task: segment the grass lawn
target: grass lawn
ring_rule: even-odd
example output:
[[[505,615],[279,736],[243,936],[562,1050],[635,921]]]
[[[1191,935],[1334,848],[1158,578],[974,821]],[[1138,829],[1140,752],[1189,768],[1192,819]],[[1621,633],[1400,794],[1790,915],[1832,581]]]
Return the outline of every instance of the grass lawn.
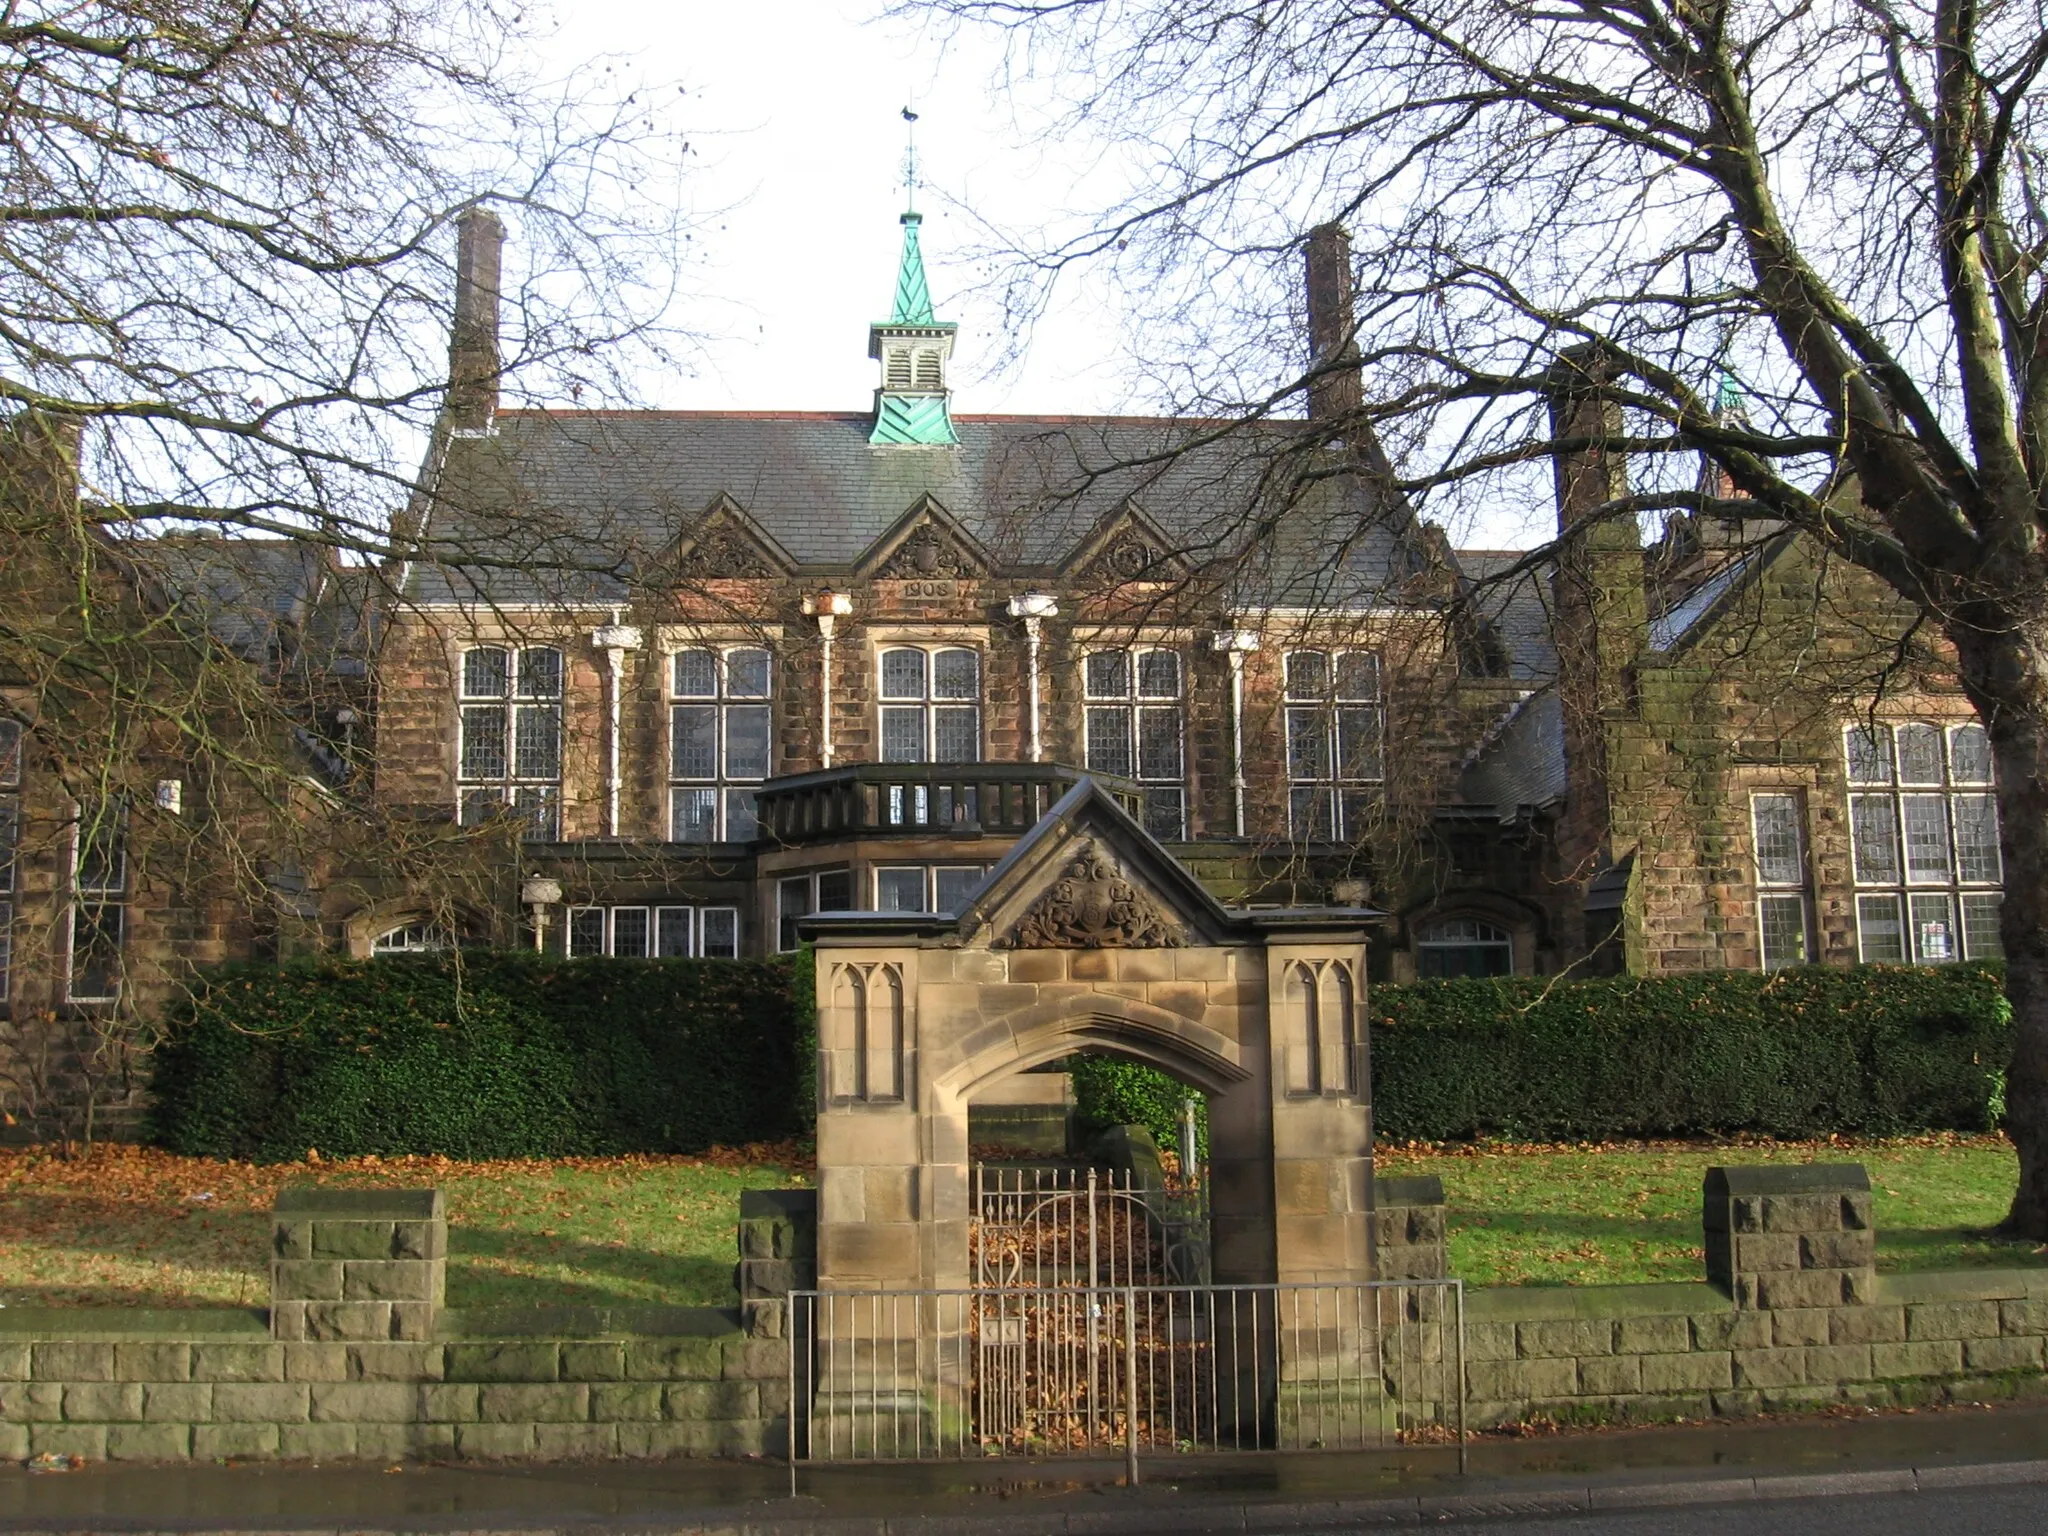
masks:
[[[258,1165],[180,1158],[150,1149],[105,1146],[73,1161],[31,1149],[0,1149],[0,1304],[266,1305],[270,1201],[287,1184],[440,1186],[446,1193],[451,1229],[446,1300],[450,1306],[585,1303],[725,1304],[733,1300],[734,1225],[742,1189],[809,1183],[809,1154],[789,1145],[716,1151],[703,1156],[471,1163],[425,1158]]]
[[[1980,1234],[2004,1216],[2017,1179],[2013,1151],[2002,1136],[1933,1135],[1887,1141],[1775,1142],[1730,1144],[1644,1143],[1574,1146],[1381,1147],[1376,1167],[1384,1175],[1437,1174],[1447,1195],[1451,1272],[1472,1285],[1637,1283],[1703,1279],[1700,1189],[1704,1169],[1713,1164],[1863,1162],[1871,1175],[1880,1271],[2044,1264],[2048,1253],[2032,1245],[1994,1241]]]
[[[441,1186],[451,1220],[448,1301],[453,1306],[537,1303],[729,1303],[738,1197],[742,1189],[809,1183],[812,1166],[804,1149],[774,1145],[675,1157],[476,1163],[420,1158],[258,1166],[178,1158],[146,1148],[104,1147],[73,1161],[30,1149],[0,1149],[0,1304],[265,1305],[269,1205],[285,1184]],[[1702,1279],[1699,1187],[1710,1163],[1862,1161],[1872,1172],[1881,1270],[2048,1264],[2046,1252],[1976,1235],[2002,1217],[2014,1184],[2013,1152],[2001,1137],[1931,1136],[1880,1142],[1431,1147],[1382,1147],[1381,1172],[1440,1174],[1448,1192],[1452,1272],[1473,1285],[1617,1283]]]

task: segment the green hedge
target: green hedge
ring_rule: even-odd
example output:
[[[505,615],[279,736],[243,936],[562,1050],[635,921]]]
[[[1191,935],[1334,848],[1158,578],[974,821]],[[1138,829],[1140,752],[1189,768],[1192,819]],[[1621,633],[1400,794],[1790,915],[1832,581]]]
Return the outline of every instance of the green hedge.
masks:
[[[1994,967],[1807,967],[1770,973],[1714,972],[1670,977],[1556,981],[1529,978],[1439,981],[1377,987],[1371,994],[1376,1130],[1383,1140],[1452,1140],[1489,1136],[1558,1140],[1750,1132],[1793,1137],[1993,1128],[2011,1049],[2010,1011]]]
[[[1181,1149],[1183,1102],[1192,1090],[1197,1100],[1196,1140],[1203,1157],[1208,1151],[1207,1098],[1157,1068],[1117,1058],[1090,1055],[1070,1058],[1066,1064],[1073,1082],[1078,1120],[1091,1132],[1132,1124],[1146,1126],[1160,1149]]]
[[[812,1105],[805,1092],[814,1037],[808,955],[772,961],[562,960],[515,953],[471,954],[227,967],[172,1013],[153,1068],[153,1138],[174,1152],[264,1161],[323,1155],[439,1154],[468,1158],[683,1151],[800,1134],[809,1128]]]
[[[329,1155],[436,1153],[465,1157],[676,1151],[801,1134],[811,1127],[815,1026],[809,953],[772,961],[568,961],[507,953],[227,968],[173,1014],[154,1069],[153,1136],[175,1152],[263,1160]],[[1580,981],[1464,980],[1375,987],[1372,997],[1376,1129],[1386,1140],[1569,1139],[1752,1132],[1791,1137],[1992,1127],[2011,1046],[2010,1015],[1993,968],[1839,967]],[[1163,1146],[1178,1146],[1182,1086],[1156,1070],[1098,1056],[1072,1063],[1081,1117],[1094,1125],[1145,1124]]]

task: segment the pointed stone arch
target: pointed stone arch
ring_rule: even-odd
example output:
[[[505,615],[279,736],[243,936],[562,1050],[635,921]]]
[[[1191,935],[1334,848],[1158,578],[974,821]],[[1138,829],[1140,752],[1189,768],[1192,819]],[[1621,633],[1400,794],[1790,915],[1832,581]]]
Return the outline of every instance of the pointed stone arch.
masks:
[[[1365,910],[1235,911],[1222,907],[1093,780],[1082,780],[1000,863],[961,915],[834,913],[804,923],[818,947],[820,1283],[828,1289],[954,1288],[966,1284],[971,1195],[968,1101],[1000,1078],[1094,1049],[1154,1064],[1210,1095],[1215,1276],[1220,1280],[1297,1282],[1370,1277],[1371,1134],[1363,995]],[[1313,1092],[1289,1083],[1289,1053],[1313,1052]],[[878,1036],[874,977],[901,978]],[[901,1057],[877,1072],[873,1054],[878,1037],[897,1042]],[[847,1088],[890,1083],[894,1097]]]

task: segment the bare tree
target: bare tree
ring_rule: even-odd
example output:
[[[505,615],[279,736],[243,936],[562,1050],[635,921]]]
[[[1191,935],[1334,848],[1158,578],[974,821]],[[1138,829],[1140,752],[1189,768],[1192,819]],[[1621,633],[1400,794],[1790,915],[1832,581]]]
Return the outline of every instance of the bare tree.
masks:
[[[502,828],[457,829],[392,820],[361,793],[379,625],[407,560],[531,562],[542,535],[466,550],[438,532],[431,461],[482,399],[520,385],[550,399],[604,400],[634,363],[665,355],[684,217],[682,144],[667,121],[673,96],[606,86],[610,71],[544,84],[528,64],[542,42],[519,9],[490,0],[24,0],[0,24],[0,655],[0,858],[17,982],[46,959],[78,980],[90,966],[85,870],[91,849],[118,844],[153,889],[119,888],[130,921],[155,920],[156,958],[116,942],[131,967],[275,948],[280,927],[314,921],[305,892],[370,846],[386,879],[452,890]],[[85,1084],[87,1126],[98,1082],[126,1081],[137,1016],[111,981],[94,1007],[18,984],[0,1032],[0,1091],[68,1130],[58,1078]],[[456,224],[502,217],[517,226],[519,266],[492,269],[458,274]],[[459,290],[506,321],[481,344],[457,330],[459,377],[450,378],[449,320]]]
[[[1013,29],[1013,62],[1066,92],[1068,132],[1091,127],[1117,140],[1140,171],[1127,199],[1015,269],[1031,303],[1077,262],[1110,266],[1145,310],[1153,374],[1180,403],[1247,414],[1290,414],[1315,375],[1343,362],[1272,345],[1278,279],[1301,230],[1329,218],[1352,227],[1362,284],[1356,348],[1368,382],[1352,423],[1378,432],[1411,495],[1442,511],[1541,505],[1537,465],[1559,450],[1628,451],[1638,471],[1596,513],[1616,520],[1668,508],[1782,519],[1836,559],[1876,575],[1945,640],[1994,745],[2007,895],[2001,918],[2018,1043],[2006,1101],[2021,1170],[2008,1230],[2048,1240],[2048,298],[2047,8],[2037,0],[1822,0],[1809,4],[1674,0],[932,0],[910,8]],[[1614,410],[1553,416],[1543,407],[1559,353],[1600,359],[1594,382]],[[1747,411],[1715,411],[1717,380],[1739,379]],[[1689,472],[1701,453],[1720,468],[1737,501]]]

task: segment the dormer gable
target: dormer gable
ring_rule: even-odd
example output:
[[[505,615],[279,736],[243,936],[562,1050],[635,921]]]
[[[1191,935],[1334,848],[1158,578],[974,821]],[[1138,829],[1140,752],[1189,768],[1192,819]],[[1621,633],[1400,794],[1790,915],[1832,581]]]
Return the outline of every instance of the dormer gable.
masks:
[[[881,579],[972,579],[987,575],[993,565],[990,553],[939,502],[929,496],[921,498],[869,548],[856,568],[860,575]]]
[[[662,564],[670,575],[680,580],[773,579],[788,574],[795,564],[786,552],[732,497],[721,494],[712,500],[698,521],[679,535]]]
[[[1136,501],[1126,501],[1106,515],[1078,546],[1069,564],[1085,586],[1100,589],[1132,582],[1168,583],[1183,580],[1192,574],[1192,564],[1174,545],[1163,529]]]

